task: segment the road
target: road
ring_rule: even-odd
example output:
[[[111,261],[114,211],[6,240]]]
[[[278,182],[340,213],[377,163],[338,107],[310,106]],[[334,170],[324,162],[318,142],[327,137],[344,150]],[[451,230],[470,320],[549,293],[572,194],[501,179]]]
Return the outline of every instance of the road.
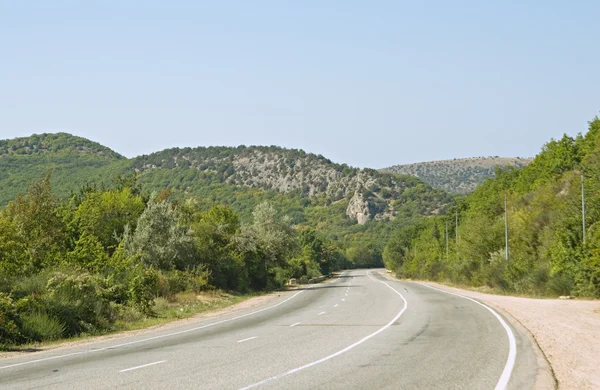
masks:
[[[479,303],[416,283],[390,280],[376,270],[353,270],[344,272],[339,278],[302,290],[287,292],[264,306],[205,321],[125,339],[99,342],[91,345],[60,349],[0,360],[0,388],[21,389],[113,389],[117,388],[146,389],[310,389],[529,389],[535,385],[536,357],[529,340],[495,312]]]

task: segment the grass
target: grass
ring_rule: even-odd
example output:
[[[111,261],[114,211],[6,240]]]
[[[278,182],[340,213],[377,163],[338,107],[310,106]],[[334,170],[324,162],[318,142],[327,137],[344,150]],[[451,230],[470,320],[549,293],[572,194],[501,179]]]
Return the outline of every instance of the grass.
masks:
[[[500,288],[487,286],[488,285],[474,286],[472,285],[454,282],[448,279],[440,280],[414,279],[398,277],[395,273],[387,274],[398,280],[404,280],[416,282],[426,282],[437,283],[449,287],[475,292],[486,294],[517,297],[537,299],[557,299],[558,295],[554,294],[531,291],[527,292],[524,291],[518,292],[511,290],[505,290]],[[587,299],[584,297],[577,297],[581,299]]]
[[[168,300],[164,298],[155,298],[154,316],[147,316],[131,308],[125,307],[120,313],[119,317],[110,330],[92,334],[83,333],[74,337],[50,340],[13,346],[0,345],[0,351],[15,352],[32,352],[66,342],[87,340],[96,337],[126,331],[138,330],[161,325],[174,321],[192,317],[199,314],[219,310],[261,295],[266,293],[236,294],[216,290],[197,294],[190,292],[180,293],[173,296]]]
[[[124,313],[123,317],[116,321],[115,326],[115,331],[121,331],[136,330],[158,325],[177,320],[188,318],[198,314],[219,310],[259,295],[255,294],[236,295],[220,291],[213,291],[197,294],[190,292],[181,293],[177,294],[170,299],[160,298],[155,299],[154,312],[155,316],[145,316],[136,312],[132,313]]]

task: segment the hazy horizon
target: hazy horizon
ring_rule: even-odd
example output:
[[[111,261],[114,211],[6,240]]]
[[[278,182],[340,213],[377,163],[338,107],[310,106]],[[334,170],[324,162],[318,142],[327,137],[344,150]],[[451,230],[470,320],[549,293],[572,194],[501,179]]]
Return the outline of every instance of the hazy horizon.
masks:
[[[108,147],[113,151],[129,159],[162,151],[162,150],[174,148],[183,148],[190,147],[188,148],[207,147],[233,147],[233,148],[241,146],[252,147],[267,147],[272,146],[281,147],[287,149],[297,149],[302,150],[307,153],[318,155],[319,153],[311,152],[313,151],[292,147],[285,147],[277,145],[248,145],[244,144],[234,145],[197,145],[175,146],[153,151],[153,152],[134,155],[126,155],[112,148],[111,147],[91,138],[83,137],[91,141],[100,143],[103,146]],[[535,157],[535,155],[531,156],[507,156],[492,155],[488,156],[457,157],[439,160],[433,159],[435,160],[418,161],[405,163],[393,164],[389,166],[381,167],[373,167],[369,166],[359,167],[362,168],[381,169],[388,168],[395,165],[406,165],[429,162],[460,160],[494,158],[514,158],[529,159]],[[324,157],[330,159],[333,163],[353,165],[343,161],[335,161],[327,156],[328,155],[320,154]],[[62,131],[54,131],[56,132],[49,131],[48,134],[66,133],[73,136],[82,137],[82,136]],[[33,133],[29,135],[10,138],[8,139],[25,138],[32,136],[45,134],[43,133]]]
[[[97,1],[83,2],[65,1],[7,3],[0,5],[0,78],[0,103],[5,108],[0,118],[0,138],[14,138],[39,133],[61,131],[91,139],[129,157],[175,147],[258,145],[275,145],[323,155],[333,161],[359,167],[382,168],[400,164],[482,156],[533,157],[549,139],[586,131],[588,123],[600,110],[595,86],[600,84],[600,73],[596,69],[600,56],[593,48],[596,44],[595,18],[600,8],[594,1],[571,4],[548,2],[485,4],[469,1],[459,3],[378,1],[370,4],[331,1],[284,4],[276,1],[203,3],[182,1],[178,3]]]

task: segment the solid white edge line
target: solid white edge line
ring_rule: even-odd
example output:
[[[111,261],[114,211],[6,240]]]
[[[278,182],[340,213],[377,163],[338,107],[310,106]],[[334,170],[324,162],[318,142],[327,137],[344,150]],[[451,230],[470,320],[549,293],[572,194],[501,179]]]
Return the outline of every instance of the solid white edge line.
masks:
[[[517,354],[516,345],[516,340],[514,334],[508,325],[500,315],[492,308],[472,298],[427,285],[428,284],[419,283],[419,284],[444,293],[460,297],[471,301],[483,307],[492,313],[498,320],[506,331],[509,341],[509,352],[506,364],[500,377],[496,385],[495,390],[505,390],[509,383],[515,363]]]
[[[126,369],[121,370],[118,372],[122,373],[139,369],[155,365],[164,363],[167,361],[165,360],[161,360],[163,361],[159,361],[142,365]]]
[[[408,303],[401,293],[392,287],[387,283],[383,281],[378,281],[385,285],[401,297],[404,302],[404,305],[400,312],[387,324],[381,328],[356,342],[332,354],[320,359],[296,368],[287,371],[283,373],[239,389],[241,390],[248,390],[271,382],[311,367],[315,366],[347,352],[375,336],[384,331],[396,322],[408,308]]]
[[[247,339],[238,340],[237,343],[241,343],[252,340],[257,338],[259,336],[252,336],[254,337],[245,338]]]
[[[93,349],[61,355],[53,356],[4,366],[0,366],[0,370],[25,365],[63,358],[73,356],[104,351],[145,342],[179,335],[203,329],[221,324],[243,318],[269,310],[279,306],[294,298],[306,290],[302,290],[290,297],[274,305],[260,310],[235,317],[196,327],[176,332],[124,343],[97,349]]]

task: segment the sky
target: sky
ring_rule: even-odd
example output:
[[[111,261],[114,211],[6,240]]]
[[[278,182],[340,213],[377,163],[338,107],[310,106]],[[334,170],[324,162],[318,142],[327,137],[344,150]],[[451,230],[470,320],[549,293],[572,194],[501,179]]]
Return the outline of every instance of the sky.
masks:
[[[479,156],[533,157],[549,139],[587,131],[587,122],[600,113],[600,61],[598,19],[600,1],[384,1],[318,0],[188,1],[118,0],[54,1],[0,0],[0,139],[11,138],[39,133],[63,131],[97,141],[130,158],[171,147],[222,145],[278,145],[324,155],[334,161],[360,167],[380,168],[402,163]]]

